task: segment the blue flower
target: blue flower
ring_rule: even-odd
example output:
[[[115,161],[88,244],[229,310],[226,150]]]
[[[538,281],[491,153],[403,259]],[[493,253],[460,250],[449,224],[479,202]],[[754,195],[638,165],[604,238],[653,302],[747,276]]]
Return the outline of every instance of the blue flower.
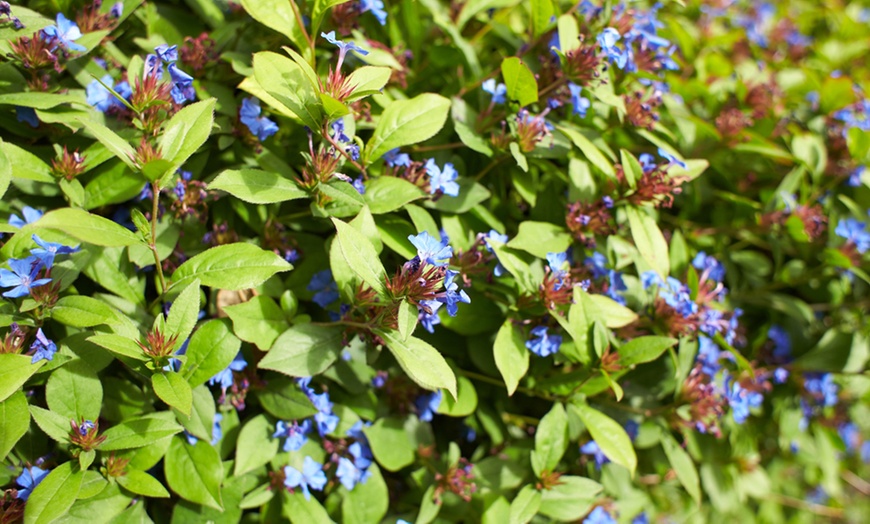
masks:
[[[34,233],[31,238],[41,247],[30,250],[31,254],[41,260],[45,267],[49,268],[53,266],[54,259],[56,255],[65,255],[74,253],[79,251],[79,246],[71,247],[58,243],[43,241]]]
[[[16,482],[22,489],[17,490],[17,498],[26,501],[32,492],[48,474],[49,470],[44,470],[36,466],[32,466],[28,468],[26,466],[20,475],[16,478]]]
[[[707,255],[704,251],[700,251],[695,257],[692,262],[692,264],[698,271],[707,271],[707,278],[711,279],[717,282],[722,282],[725,274],[725,270],[721,263],[712,256]]]
[[[418,320],[425,330],[430,333],[434,333],[434,326],[441,323],[438,311],[443,304],[444,303],[434,300],[422,300],[418,306]]]
[[[741,386],[739,382],[734,381],[730,378],[726,380],[725,388],[726,390],[726,397],[731,408],[734,421],[739,424],[743,424],[750,415],[750,408],[755,407],[760,407],[763,402],[763,395],[759,392],[746,389]]]
[[[616,524],[616,520],[602,507],[598,506],[583,520],[583,524]]]
[[[41,360],[53,361],[52,360],[57,351],[57,347],[55,343],[46,337],[41,328],[39,328],[36,335],[35,340],[31,345],[30,348],[34,353],[33,354],[31,363],[34,364]]]
[[[391,150],[384,154],[384,159],[386,164],[391,167],[408,167],[412,164],[409,155],[406,153],[401,153],[399,149],[396,148]]]
[[[159,60],[165,63],[169,63],[176,62],[178,59],[177,45],[170,46],[167,44],[163,44],[156,46],[154,50],[156,55]]]
[[[847,185],[851,187],[860,187],[862,184],[862,177],[866,169],[866,166],[859,166],[851,172],[849,177],[847,180]]]
[[[221,439],[223,435],[222,430],[221,422],[223,418],[223,415],[219,413],[216,413],[213,420],[212,436],[211,445],[216,445]]]
[[[307,440],[306,435],[312,430],[312,424],[310,420],[304,420],[301,424],[295,421],[289,424],[283,421],[278,421],[276,425],[276,430],[272,438],[286,438],[283,448],[284,452],[297,451],[304,445]]]
[[[592,455],[594,458],[596,469],[600,469],[603,464],[611,462],[610,461],[601,450],[599,446],[594,440],[591,440],[580,447],[580,452],[587,455]]]
[[[8,298],[20,298],[29,295],[33,287],[38,287],[52,282],[50,278],[37,278],[38,273],[43,266],[43,262],[35,256],[31,256],[24,259],[9,259],[8,261],[11,271],[0,267],[0,287],[5,288],[12,288],[1,295]]]
[[[261,109],[259,101],[255,98],[246,98],[242,100],[242,105],[239,112],[240,120],[259,141],[263,141],[278,132],[278,125],[273,121],[265,117],[260,117]]]
[[[25,206],[22,211],[24,217],[23,219],[16,214],[11,214],[9,220],[9,225],[19,229],[23,228],[27,224],[31,224],[36,222],[43,216],[42,212],[29,206]]]
[[[309,291],[316,292],[312,298],[312,300],[324,309],[334,302],[339,299],[339,295],[336,282],[333,279],[331,269],[326,269],[314,274],[306,289]]]
[[[608,59],[615,63],[621,70],[626,67],[628,59],[628,53],[619,48],[616,44],[621,38],[619,33],[615,28],[607,27],[597,37],[597,42],[603,52],[607,55]]]
[[[545,326],[537,326],[530,331],[532,338],[525,343],[526,347],[533,353],[541,357],[546,357],[559,351],[559,348],[562,342],[562,337],[559,335],[548,335],[548,328]]]
[[[571,96],[571,102],[573,106],[573,113],[584,119],[588,110],[591,106],[591,102],[586,98],[581,95],[582,87],[573,83],[568,84]]]
[[[672,155],[662,148],[658,148],[658,154],[667,160],[669,164],[676,164],[685,169],[687,168],[687,164],[676,157]]]
[[[836,234],[850,242],[854,243],[859,253],[863,253],[870,249],[870,234],[866,229],[865,223],[853,218],[847,218],[839,221],[835,231]]]
[[[176,63],[170,63],[168,69],[173,86],[170,93],[176,104],[182,104],[187,101],[193,101],[196,97],[195,89],[192,85],[193,77],[177,68]]]
[[[358,482],[362,480],[364,474],[369,472],[360,469],[355,466],[352,461],[345,457],[339,457],[338,466],[335,473],[341,484],[348,490],[352,490]]]
[[[208,381],[209,385],[220,385],[221,389],[224,391],[233,385],[234,379],[233,372],[235,371],[240,372],[246,368],[247,364],[241,352],[239,352],[231,363],[223,370],[219,372]]]
[[[568,259],[568,252],[547,253],[546,256],[551,273],[557,281],[555,288],[557,290],[561,288],[564,278],[568,276],[569,272],[566,267],[571,268]]]
[[[455,197],[459,195],[459,191],[460,187],[456,181],[458,174],[454,168],[452,163],[445,163],[443,170],[436,165],[434,159],[429,159],[425,165],[426,171],[430,178],[430,193],[433,194],[440,190],[444,194]]]
[[[67,19],[62,13],[58,13],[56,19],[56,25],[49,26],[42,29],[42,36],[43,40],[53,42],[53,49],[59,45],[67,50],[85,52],[87,48],[79,44],[73,43],[83,35],[77,25],[73,22]]]
[[[635,516],[631,522],[631,524],[649,524],[649,520],[646,514],[647,513],[640,513],[642,514]]]
[[[378,21],[380,25],[385,25],[387,17],[387,13],[384,8],[384,2],[381,0],[360,0],[360,12],[364,13],[367,12],[371,12]]]
[[[458,285],[454,281],[456,277],[459,273],[457,271],[447,270],[444,281],[445,291],[436,295],[436,300],[445,304],[447,311],[450,316],[456,316],[458,309],[458,303],[470,303],[470,298],[463,289],[458,291]]]
[[[368,55],[369,51],[361,48],[353,42],[344,42],[335,38],[335,31],[331,31],[328,33],[321,33],[321,37],[325,38],[330,43],[340,48],[340,60],[341,62],[348,51],[354,51],[362,55]]]
[[[806,373],[804,386],[807,392],[811,394],[823,405],[829,407],[836,405],[838,402],[838,387],[833,381],[833,375],[830,373]]]
[[[598,252],[595,252],[584,260],[584,264],[592,271],[592,276],[597,279],[606,276],[608,272],[607,265],[607,260],[606,256]]]
[[[111,75],[106,74],[99,81],[95,80],[91,81],[86,88],[87,99],[87,103],[104,113],[113,108],[123,108],[124,104],[115,97],[105,86],[113,86],[113,80]],[[132,95],[132,91],[128,82],[124,81],[114,85],[113,89],[125,99],[129,99]]]
[[[431,236],[427,231],[424,231],[417,235],[409,235],[408,239],[417,249],[417,255],[420,260],[425,262],[434,266],[446,266],[453,255],[452,247],[442,242]]]
[[[787,331],[779,325],[772,325],[768,331],[768,337],[774,344],[773,357],[776,362],[787,362],[791,357],[791,340]]]
[[[332,412],[319,412],[314,416],[314,420],[320,435],[323,436],[334,432],[338,425],[340,418]]]
[[[627,291],[627,287],[623,281],[621,273],[615,270],[611,269],[608,273],[609,286],[605,294],[618,303],[624,305],[626,302],[625,298],[621,295],[622,292]]]
[[[432,421],[434,415],[437,411],[441,403],[443,395],[441,391],[437,391],[421,395],[416,398],[414,402],[418,417],[421,421],[428,422]]]
[[[110,15],[115,18],[119,18],[123,15],[124,7],[124,3],[119,1],[114,4],[110,10]]]
[[[356,189],[359,194],[364,195],[366,190],[362,176],[361,175],[352,181],[352,186]],[[358,159],[359,150],[358,146],[353,146],[356,147],[356,157],[354,160]]]
[[[774,371],[773,375],[775,384],[782,384],[786,382],[790,373],[788,369],[781,367],[777,367]]]
[[[18,106],[15,108],[16,112],[16,118],[18,122],[26,123],[33,128],[39,127],[39,120],[37,115],[34,109],[29,107],[24,107]]]
[[[307,501],[310,500],[310,489],[318,491],[322,491],[327,481],[326,476],[322,469],[322,464],[318,463],[307,455],[304,460],[302,472],[301,472],[290,466],[285,466],[284,471],[285,476],[284,485],[288,488],[301,488]]]
[[[699,346],[699,350],[696,359],[702,366],[701,371],[712,378],[721,367],[719,363],[722,353],[714,342],[709,338],[700,334],[698,338]]]
[[[490,78],[483,82],[481,87],[484,91],[490,94],[492,103],[497,104],[504,104],[506,101],[506,93],[507,95],[506,85],[502,83],[496,83],[495,79]]]

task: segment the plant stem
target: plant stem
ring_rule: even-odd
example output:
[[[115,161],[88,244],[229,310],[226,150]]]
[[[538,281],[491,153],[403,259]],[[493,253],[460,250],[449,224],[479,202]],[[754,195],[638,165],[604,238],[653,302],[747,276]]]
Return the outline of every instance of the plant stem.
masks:
[[[157,228],[157,218],[159,206],[159,193],[160,189],[157,180],[152,183],[152,204],[150,242],[149,246],[154,257],[156,270],[158,275],[160,285],[159,296],[162,296],[166,290],[166,283],[159,254],[156,246]]]

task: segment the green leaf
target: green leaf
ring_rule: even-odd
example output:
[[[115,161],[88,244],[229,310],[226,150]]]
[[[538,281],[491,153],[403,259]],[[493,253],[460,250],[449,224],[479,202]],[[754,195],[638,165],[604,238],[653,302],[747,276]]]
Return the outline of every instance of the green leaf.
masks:
[[[537,287],[533,279],[531,269],[529,265],[521,257],[517,255],[518,251],[509,248],[491,240],[490,244],[499,262],[514,278],[521,292],[526,293],[534,293]]]
[[[295,381],[285,377],[277,376],[269,379],[269,388],[258,392],[257,396],[261,404],[266,411],[277,418],[285,420],[296,420],[306,418],[315,414],[317,410],[305,393],[301,391]]]
[[[254,169],[242,169],[240,170],[225,170],[214,179],[208,186],[210,190],[222,190],[246,202],[256,204],[268,204],[306,198],[309,194],[299,187],[295,182],[276,173]]]
[[[24,393],[20,391],[16,391],[13,395],[0,403],[0,460],[4,460],[8,454],[19,440],[26,434],[30,424],[30,414],[28,410],[28,403]]]
[[[89,365],[80,358],[67,363],[63,366],[53,371],[46,384],[45,396],[50,411],[80,423],[84,420],[96,421],[99,417],[102,403],[103,391],[100,380]]]
[[[144,353],[141,347],[137,345],[135,341],[123,336],[112,334],[98,334],[90,337],[87,340],[119,356],[125,357],[141,361],[147,361],[148,357]]]
[[[642,167],[637,159],[628,151],[621,148],[620,153],[621,163],[626,181],[631,189],[635,189],[637,181],[642,179],[644,175]]]
[[[332,221],[337,231],[336,239],[342,256],[350,268],[361,280],[367,284],[381,297],[386,297],[386,289],[385,285],[386,273],[374,247],[364,235],[351,226],[333,217]]]
[[[47,362],[43,359],[35,364],[31,364],[32,357],[7,353],[5,354],[0,354],[0,401],[4,400],[14,393],[35,373]]]
[[[455,399],[457,394],[455,376],[453,371],[444,359],[440,352],[425,341],[411,336],[406,342],[396,330],[378,329],[374,332],[383,339],[387,346],[402,368],[415,383],[428,390],[447,389]]]
[[[549,30],[553,24],[552,22],[557,12],[552,0],[531,0],[531,21],[532,33],[534,37],[539,37]]]
[[[525,485],[519,492],[516,497],[511,503],[510,510],[509,524],[526,524],[536,515],[541,505],[542,499],[541,493],[531,485]]]
[[[0,149],[6,157],[10,165],[15,167],[11,174],[16,178],[23,179],[52,184],[57,180],[51,175],[51,167],[43,161],[37,156],[30,152],[14,144],[7,142],[0,142]]]
[[[293,266],[274,252],[265,250],[255,245],[241,242],[213,247],[192,257],[178,267],[172,276],[172,287],[185,286],[192,280],[199,278],[203,286],[231,290],[249,289],[258,286],[276,273],[292,270]]]
[[[223,476],[223,467],[218,451],[207,442],[199,440],[195,445],[191,445],[183,438],[177,437],[172,439],[169,449],[164,460],[164,469],[167,483],[172,490],[182,498],[191,502],[222,510],[223,506],[221,495],[221,484]]]
[[[63,516],[76,500],[82,484],[83,476],[76,461],[70,461],[62,464],[53,469],[36,487],[30,495],[25,506],[24,517],[25,524],[48,524]]]
[[[621,425],[606,415],[585,404],[570,404],[571,409],[578,415],[601,450],[611,461],[627,468],[633,476],[637,465],[637,459],[631,439]]]
[[[473,384],[467,377],[459,377],[457,380],[457,396],[455,400],[451,397],[444,397],[438,409],[438,413],[454,417],[463,417],[471,415],[476,409],[478,404],[478,396]]]
[[[559,48],[562,53],[566,53],[580,47],[580,35],[576,17],[570,14],[565,14],[560,16],[557,20],[559,43]]]
[[[200,280],[194,279],[175,299],[172,303],[168,316],[166,319],[164,333],[169,336],[176,335],[177,339],[172,349],[177,349],[186,341],[196,324],[200,310]]]
[[[343,346],[344,329],[340,326],[321,326],[313,324],[300,324],[292,327],[280,335],[266,355],[258,364],[258,368],[274,370],[293,377],[312,376],[320,374],[332,365],[338,357]]]
[[[553,472],[567,449],[568,443],[568,417],[562,404],[557,402],[541,420],[535,433],[535,448],[531,456],[532,467],[536,476],[540,477],[545,472]]]
[[[501,70],[507,90],[508,100],[517,101],[521,107],[531,104],[538,101],[538,93],[537,82],[534,75],[528,67],[517,57],[510,57],[503,60],[501,66]]]
[[[365,149],[364,157],[366,165],[379,158],[392,149],[403,146],[422,142],[432,137],[440,131],[446,121],[450,107],[450,100],[440,95],[432,93],[425,93],[408,100],[394,101],[385,109],[378,122],[374,132]]]
[[[192,408],[193,396],[190,384],[177,373],[172,372],[152,374],[152,386],[156,395],[168,405],[180,411],[184,414],[189,416]]]
[[[322,109],[322,104],[318,91],[301,66],[294,61],[279,54],[267,51],[254,54],[253,61],[254,72],[258,84],[287,110],[298,117],[303,124],[314,130],[320,130],[323,118]]]
[[[209,98],[186,106],[173,115],[165,126],[159,142],[163,158],[171,161],[171,167],[166,171],[173,173],[187,161],[206,141],[210,135],[214,119],[214,110],[217,99]]]
[[[349,86],[354,86],[351,93],[346,100],[350,102],[381,91],[389,80],[392,74],[392,69],[388,67],[372,66],[365,66],[355,69],[349,76],[347,80]]]
[[[151,445],[160,440],[165,439],[183,431],[183,427],[176,422],[175,417],[171,412],[163,412],[153,413],[126,420],[102,433],[107,439],[100,445],[100,451],[104,452],[127,449],[140,448]]]
[[[191,337],[186,354],[186,359],[181,374],[193,388],[204,383],[229,365],[239,352],[241,342],[232,332],[227,319],[212,319],[203,323]]]
[[[30,413],[39,428],[50,437],[60,443],[69,443],[69,434],[71,430],[70,419],[48,410],[35,406],[29,406]]]
[[[232,321],[235,334],[244,341],[255,344],[260,350],[265,351],[271,347],[280,334],[289,327],[283,311],[272,298],[264,295],[258,295],[245,302],[230,306],[226,306],[222,309]]]
[[[0,197],[2,197],[6,192],[13,176],[12,165],[2,146],[3,142],[0,139]]]
[[[95,121],[89,120],[82,118],[79,121],[95,138],[134,172],[138,172],[139,170],[134,161],[136,154],[134,148],[123,138],[107,127]]]
[[[118,323],[119,319],[113,308],[101,301],[87,296],[77,295],[68,295],[60,298],[50,310],[52,319],[71,327],[80,328],[92,327],[97,325]]]
[[[412,335],[416,328],[418,317],[418,307],[403,299],[399,304],[397,318],[398,326],[398,330],[400,334],[405,342]]]
[[[368,470],[370,476],[364,483],[358,484],[346,494],[341,497],[342,519],[343,524],[365,524],[373,522],[381,522],[389,508],[389,490],[377,465],[373,463]]]
[[[285,36],[302,48],[305,42],[302,34],[302,30],[297,24],[291,4],[291,0],[241,0],[241,4],[249,15],[257,21],[275,31]]]
[[[415,448],[404,427],[403,421],[395,417],[384,417],[376,420],[371,426],[363,427],[363,431],[367,438],[371,447],[373,455],[379,464],[387,470],[393,472],[397,471],[413,463],[415,455]]]
[[[632,237],[637,248],[642,258],[664,279],[670,274],[670,266],[668,246],[666,241],[654,218],[636,207],[626,207],[625,211],[628,218]]]
[[[679,341],[673,338],[656,336],[642,336],[631,340],[618,349],[620,357],[619,362],[621,366],[627,367],[642,363],[651,362],[657,359],[665,350],[676,345]]]
[[[520,223],[518,234],[505,245],[510,248],[523,250],[545,260],[548,253],[555,253],[564,252],[572,242],[571,236],[563,227],[543,222],[525,221]]]
[[[563,126],[558,126],[558,129],[563,133],[578,147],[588,160],[604,174],[611,178],[616,179],[616,173],[612,164],[598,148],[585,136],[577,130]]]
[[[626,326],[636,321],[638,317],[636,313],[627,307],[620,304],[608,296],[596,294],[587,294],[587,299],[595,312],[594,316],[602,321],[607,328],[617,329]]]
[[[697,504],[701,504],[701,496],[699,476],[694,463],[689,455],[676,441],[669,431],[663,431],[660,440],[668,460],[676,473],[679,480],[689,494],[694,499]]]
[[[130,492],[148,497],[159,498],[169,498],[170,494],[160,481],[147,473],[138,470],[128,469],[125,474],[116,478],[118,484]]]
[[[804,163],[806,166],[816,178],[822,175],[826,169],[828,158],[827,151],[823,139],[817,135],[811,134],[797,134],[792,141],[791,148],[795,158]]]
[[[283,515],[291,524],[330,524],[333,522],[330,518],[326,510],[316,498],[306,499],[301,491],[290,493],[285,491],[283,494],[284,504],[282,505]]]
[[[505,382],[509,397],[515,392],[520,380],[528,372],[529,362],[529,352],[525,346],[525,341],[522,333],[510,320],[506,320],[497,333],[494,344],[493,349],[495,363]]]
[[[559,478],[560,483],[548,490],[544,490],[541,494],[541,505],[538,513],[560,521],[575,521],[590,510],[597,496],[602,490],[601,485],[588,478],[564,475]]]
[[[205,384],[192,389],[192,409],[190,415],[186,415],[175,409],[173,411],[178,422],[192,435],[201,440],[211,442],[212,438],[216,412],[214,399],[211,392]]]
[[[333,179],[328,183],[319,185],[318,190],[330,200],[321,208],[317,208],[313,202],[312,205],[315,209],[322,209],[320,212],[325,214],[319,216],[347,217],[357,215],[365,205],[364,197],[350,184],[344,181]]]
[[[99,246],[118,247],[133,245],[141,242],[138,236],[129,230],[106,218],[89,213],[81,209],[67,208],[61,208],[48,212],[33,225],[38,228],[58,230],[80,241]]]
[[[239,434],[236,447],[234,476],[238,477],[269,463],[278,453],[280,439],[272,437],[274,431],[274,427],[265,416],[261,414],[248,421],[242,428]]]
[[[372,214],[385,214],[400,209],[408,203],[425,197],[426,195],[421,188],[401,178],[390,176],[382,176],[370,179],[366,186],[366,192],[363,196],[370,209]]]

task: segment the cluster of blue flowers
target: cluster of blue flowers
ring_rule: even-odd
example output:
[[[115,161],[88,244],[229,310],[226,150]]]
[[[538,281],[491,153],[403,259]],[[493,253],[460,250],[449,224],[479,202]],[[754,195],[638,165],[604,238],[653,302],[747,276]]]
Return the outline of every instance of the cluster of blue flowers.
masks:
[[[306,419],[300,423],[296,421],[290,422],[278,421],[273,438],[286,438],[283,449],[286,451],[297,451],[307,442],[307,435],[315,426],[322,437],[334,432],[339,422],[339,417],[332,412],[333,405],[327,392],[318,394],[310,387],[311,377],[298,378],[297,383],[318,411],[311,420]]]
[[[234,384],[234,377],[233,372],[240,372],[247,368],[247,364],[241,352],[239,352],[232,362],[224,369],[211,378],[208,382],[209,385],[219,385],[224,392]]]
[[[622,293],[628,290],[623,280],[621,273],[612,268],[608,268],[608,262],[606,256],[598,252],[594,252],[593,254],[585,259],[584,263],[592,272],[593,279],[600,279],[605,280],[608,284],[605,294],[612,299],[620,304],[625,305],[626,301]]]
[[[106,86],[113,86],[112,89],[125,100],[129,101],[133,93],[130,84],[125,80],[113,84],[113,80],[110,74],[106,74],[99,81],[94,80],[86,87],[87,103],[94,107],[99,111],[105,113],[113,109],[123,109],[125,106],[123,102],[114,96]]]
[[[635,58],[636,52],[651,53],[653,58],[647,61],[651,64],[657,64],[660,69],[674,71],[680,68],[672,57],[677,48],[668,40],[658,35],[657,30],[665,26],[656,18],[661,4],[657,4],[648,11],[634,10],[634,24],[624,35],[620,35],[619,31],[612,27],[605,28],[597,37],[596,41],[609,60],[623,70],[630,73],[639,71]],[[614,11],[623,11],[627,8],[623,5],[619,5]],[[621,46],[617,43],[621,42],[625,45]]]
[[[435,294],[432,299],[422,300],[418,308],[418,317],[421,324],[427,331],[434,332],[434,325],[441,323],[437,312],[443,304],[450,316],[458,315],[458,303],[470,303],[470,298],[464,290],[459,289],[456,279],[459,275],[457,271],[445,269],[443,282],[444,290]],[[409,235],[408,239],[417,250],[417,255],[406,263],[406,267],[413,267],[422,268],[424,264],[437,267],[447,267],[450,259],[453,255],[453,249],[448,244],[448,238],[444,235],[440,241],[425,231],[417,235]]]
[[[176,63],[178,59],[177,45],[170,46],[165,43],[156,47],[153,54],[147,55],[145,63],[146,73],[158,79],[162,79],[164,65],[168,71],[172,87],[170,94],[176,104],[183,104],[186,102],[195,100],[196,96],[195,88],[193,86],[193,77],[178,68]]]
[[[847,218],[839,221],[835,229],[835,233],[849,242],[855,245],[856,250],[863,255],[870,247],[870,231],[867,232],[866,223],[853,218]]]
[[[541,357],[545,357],[558,352],[563,339],[561,335],[549,334],[547,326],[540,325],[533,328],[530,333],[531,337],[525,344],[528,350]]]

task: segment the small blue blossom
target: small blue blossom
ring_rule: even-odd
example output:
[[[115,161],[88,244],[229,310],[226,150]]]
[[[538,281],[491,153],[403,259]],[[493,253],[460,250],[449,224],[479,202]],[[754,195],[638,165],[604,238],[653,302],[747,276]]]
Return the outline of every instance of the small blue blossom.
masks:
[[[352,185],[357,191],[359,194],[364,195],[366,191],[366,188],[364,184],[364,181],[361,175],[352,181]],[[357,157],[353,159],[358,159],[359,151],[358,146],[354,145]]]
[[[26,466],[20,475],[16,479],[16,483],[22,488],[17,490],[17,498],[26,501],[32,492],[48,474],[49,470],[44,470],[36,466],[32,466],[28,468]]]
[[[870,247],[870,233],[866,229],[866,223],[853,218],[847,218],[839,221],[835,231],[836,234],[850,242],[854,243],[859,253],[865,253]]]
[[[40,122],[36,113],[33,108],[27,107],[16,106],[16,118],[18,122],[27,123],[30,127],[35,128],[39,127]]]
[[[729,378],[726,382],[725,388],[726,392],[726,398],[731,408],[734,421],[739,424],[743,424],[750,415],[750,408],[762,406],[763,400],[763,395],[759,392],[746,389],[741,386],[740,383]]]
[[[246,368],[247,364],[241,352],[239,352],[231,363],[224,369],[208,380],[209,385],[220,385],[221,389],[224,391],[233,385],[234,379],[233,372],[240,372]]]
[[[52,360],[57,351],[57,347],[55,343],[46,337],[41,328],[39,328],[36,335],[35,340],[29,348],[34,352],[32,358],[31,363],[34,364],[41,360],[53,361]]]
[[[223,417],[223,415],[219,413],[216,413],[213,420],[212,435],[211,445],[216,445],[220,441],[223,436],[222,426],[221,424]]]
[[[562,342],[562,336],[558,335],[548,335],[548,328],[545,326],[537,326],[530,331],[532,338],[525,343],[526,347],[533,353],[541,357],[546,357],[559,351],[559,348]]]
[[[432,421],[441,403],[443,395],[440,389],[434,392],[423,394],[417,397],[414,402],[418,417],[421,421],[428,422]]]
[[[445,291],[436,295],[436,300],[445,304],[447,311],[450,316],[455,316],[458,312],[458,303],[471,303],[470,299],[464,290],[458,290],[458,284],[454,283],[459,272],[447,269],[444,282]]]
[[[442,242],[431,236],[427,231],[424,231],[417,235],[409,235],[408,239],[417,249],[417,255],[420,260],[425,262],[434,266],[446,266],[453,255],[452,247]]]
[[[31,224],[36,222],[43,216],[42,212],[29,206],[26,206],[22,209],[23,219],[16,214],[11,214],[9,218],[9,225],[19,229],[23,228],[27,224]]]
[[[124,104],[113,95],[105,86],[113,86],[113,80],[111,75],[106,74],[99,81],[95,80],[91,81],[86,88],[87,103],[95,108],[99,111],[104,113],[114,108],[123,108]],[[127,101],[132,95],[132,90],[128,82],[123,81],[114,85],[113,89]]]
[[[597,279],[603,277],[608,273],[606,256],[598,252],[594,252],[591,256],[587,257],[584,261],[584,265],[592,271],[593,278]]]
[[[790,374],[787,368],[779,367],[773,371],[774,382],[777,384],[782,384],[786,382]]]
[[[506,96],[507,92],[506,85],[502,83],[496,83],[496,80],[491,78],[482,83],[481,88],[486,92],[490,94],[492,103],[497,104],[504,104],[506,101]]]
[[[687,169],[687,164],[668,152],[662,148],[658,148],[658,154],[667,160],[669,164],[674,164],[678,165],[684,169]]]
[[[433,194],[440,190],[443,194],[455,197],[459,195],[460,186],[456,181],[458,174],[454,168],[452,163],[445,163],[443,170],[439,168],[433,159],[429,159],[425,165],[426,171],[430,178],[430,193]]]
[[[722,282],[725,275],[725,270],[721,263],[712,256],[708,255],[703,251],[700,251],[695,257],[692,262],[693,267],[702,272],[707,272],[707,278],[708,278],[717,282]]]
[[[594,458],[596,469],[600,469],[603,464],[611,462],[610,461],[601,450],[599,446],[594,440],[591,440],[580,447],[580,453],[587,455],[592,455]]]
[[[182,104],[186,102],[195,100],[196,96],[195,90],[193,86],[193,77],[177,68],[176,63],[171,63],[167,68],[170,74],[171,81],[173,85],[170,94],[176,104]]]
[[[631,524],[649,524],[649,520],[647,515],[645,514],[647,513],[640,513],[642,514],[638,515],[632,519]]]
[[[94,422],[90,420],[85,420],[79,425],[78,429],[78,433],[82,436],[87,436],[88,432],[95,428]]]
[[[20,298],[29,295],[33,287],[38,287],[52,282],[50,278],[37,278],[39,272],[44,266],[43,262],[35,256],[31,256],[24,259],[9,259],[8,261],[11,271],[0,267],[0,288],[13,288],[1,295],[8,298]]]
[[[721,367],[720,362],[722,353],[716,344],[709,337],[700,334],[698,338],[699,345],[699,349],[696,361],[702,365],[701,371],[710,377],[713,377]]]
[[[399,149],[395,148],[384,154],[385,163],[390,167],[409,167],[411,164],[411,159],[407,153],[401,153]]]
[[[177,45],[162,44],[155,47],[154,51],[157,57],[161,62],[165,63],[169,63],[176,62],[178,59]]]
[[[615,270],[611,269],[608,272],[608,287],[605,294],[619,304],[625,305],[626,301],[622,294],[623,292],[627,291],[627,287],[623,281],[621,273]]]
[[[335,38],[335,31],[331,31],[328,33],[321,33],[321,37],[325,38],[330,43],[339,47],[340,51],[341,60],[348,51],[354,51],[362,55],[368,55],[369,51],[361,48],[353,42],[344,42]]]
[[[828,407],[835,406],[838,402],[838,386],[833,381],[833,375],[830,373],[807,373],[805,376],[804,388],[822,405]]]
[[[583,520],[583,524],[616,524],[616,520],[602,507],[598,506]]]
[[[380,25],[385,25],[388,13],[384,9],[385,6],[383,0],[359,0],[360,12],[364,13],[367,12],[371,12],[373,16],[377,19]]]
[[[419,311],[418,316],[418,320],[424,329],[430,333],[434,333],[434,326],[440,324],[441,322],[438,312],[443,303],[435,300],[422,300],[418,306]],[[426,311],[427,307],[429,312]]]
[[[768,331],[768,337],[774,344],[773,352],[773,357],[776,362],[787,362],[791,357],[791,340],[787,331],[780,326],[776,325],[772,325]]]
[[[565,277],[569,276],[569,272],[566,268],[570,269],[570,265],[568,259],[568,252],[547,253],[546,256],[551,273],[557,281],[555,288],[557,290],[561,288]]]
[[[319,272],[315,273],[306,288],[309,291],[316,292],[311,299],[322,308],[326,309],[331,304],[339,299],[339,295],[337,285],[333,278],[330,268]]]
[[[69,20],[61,13],[58,13],[56,17],[56,25],[49,26],[42,29],[41,34],[43,40],[53,43],[52,49],[54,49],[59,45],[67,50],[83,52],[87,51],[87,48],[73,41],[81,38],[82,34],[76,23]]]
[[[110,15],[115,18],[120,18],[123,14],[124,10],[124,6],[123,2],[119,1],[114,4],[110,10]]]
[[[284,452],[297,451],[304,445],[307,440],[307,434],[312,430],[312,424],[311,420],[305,420],[300,423],[295,421],[291,423],[287,423],[283,421],[278,421],[276,425],[276,430],[272,438],[286,438],[283,447]]]
[[[568,84],[571,96],[571,101],[573,108],[573,113],[584,119],[588,110],[591,106],[591,102],[586,98],[581,95],[582,87],[573,83]]]
[[[859,166],[851,172],[849,177],[847,180],[847,185],[851,187],[860,187],[862,184],[862,178],[866,170],[866,166]]]
[[[240,120],[259,141],[264,141],[269,137],[277,133],[278,127],[275,122],[265,117],[261,117],[261,107],[258,99],[250,97],[242,100],[242,104],[239,112]]]
[[[30,249],[31,254],[42,261],[43,265],[48,268],[52,267],[56,255],[68,255],[79,251],[79,246],[71,247],[59,243],[55,243],[44,241],[35,234],[33,234],[32,238],[40,248]]]
[[[603,30],[597,37],[597,42],[609,60],[617,65],[621,69],[625,69],[628,61],[628,53],[615,44],[622,38],[619,33],[615,28],[609,27]]]
[[[318,463],[308,456],[304,458],[303,468],[301,472],[290,466],[285,466],[284,470],[285,478],[284,483],[285,487],[292,489],[299,488],[303,491],[306,500],[310,500],[310,489],[318,491],[322,491],[327,482],[326,476],[322,469],[322,464]]]

